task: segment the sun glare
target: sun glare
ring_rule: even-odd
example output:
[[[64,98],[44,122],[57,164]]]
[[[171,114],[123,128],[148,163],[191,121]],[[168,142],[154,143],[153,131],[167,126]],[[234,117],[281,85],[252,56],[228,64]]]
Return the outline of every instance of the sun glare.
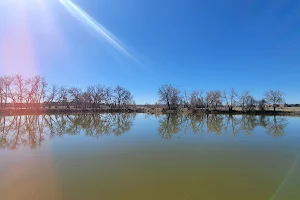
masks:
[[[36,2],[47,1],[45,0],[6,0],[7,2],[18,3],[20,2],[25,3],[32,2]]]
[[[40,67],[38,63],[38,52],[36,51],[37,39],[34,37],[33,26],[38,27],[43,35],[41,37],[47,38],[51,43],[55,44],[58,42],[52,41],[61,38],[57,36],[57,29],[51,14],[51,10],[49,8],[47,3],[50,0],[0,0],[0,8],[6,12],[1,13],[0,17],[9,22],[2,30],[2,35],[0,39],[0,64],[4,66],[1,73],[10,74],[20,73],[28,75],[34,75],[39,73]],[[33,22],[31,16],[39,16],[39,20]],[[47,32],[42,30],[52,30]]]
[[[5,6],[11,7],[22,6],[20,7],[27,8],[25,7],[32,9],[38,9],[38,5],[40,5],[46,2],[48,2],[51,0],[0,0],[0,7],[4,6],[7,7]]]

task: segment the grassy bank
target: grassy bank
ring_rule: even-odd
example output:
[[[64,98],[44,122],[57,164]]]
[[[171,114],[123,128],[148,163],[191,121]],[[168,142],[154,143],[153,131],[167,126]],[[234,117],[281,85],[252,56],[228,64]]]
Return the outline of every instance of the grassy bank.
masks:
[[[216,114],[243,114],[262,115],[287,115],[300,116],[300,108],[295,108],[279,109],[274,112],[272,109],[267,109],[263,111],[257,109],[249,111],[243,111],[242,109],[238,108],[235,109],[230,111],[222,108],[216,110],[204,109],[194,109],[182,108],[170,110],[165,108],[157,108],[153,107],[151,108],[147,108],[145,109],[147,113],[158,114],[178,113],[197,113]]]

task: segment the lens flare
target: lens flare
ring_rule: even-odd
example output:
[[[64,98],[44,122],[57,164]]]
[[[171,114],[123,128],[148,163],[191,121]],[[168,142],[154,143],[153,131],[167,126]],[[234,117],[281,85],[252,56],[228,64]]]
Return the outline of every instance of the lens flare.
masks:
[[[0,39],[0,64],[1,68],[0,72],[4,74],[14,74],[18,73],[20,74],[31,75],[36,74],[37,58],[35,52],[35,46],[33,42],[32,31],[30,30],[29,19],[27,9],[23,3],[19,2],[18,4],[7,4],[0,10],[5,10],[1,17],[9,23],[4,24]],[[3,9],[6,8],[6,10]]]
[[[298,155],[292,165],[290,169],[281,183],[273,195],[270,199],[271,200],[281,199],[281,195],[285,193],[287,193],[287,191],[290,187],[288,185],[289,181],[294,177],[293,174],[297,173],[297,169],[299,169],[300,159],[300,151]]]
[[[104,38],[115,48],[124,55],[135,61],[137,61],[137,59],[130,53],[128,51],[124,45],[111,33],[104,27],[95,20],[78,6],[76,4],[69,0],[58,0],[72,15],[84,24],[92,29],[98,33]]]
[[[27,76],[33,76],[40,73],[43,67],[39,63],[42,53],[40,53],[39,48],[46,52],[44,55],[51,56],[54,52],[56,55],[58,50],[61,52],[65,50],[66,46],[62,35],[56,24],[56,20],[53,16],[53,13],[48,4],[51,1],[41,0],[5,0],[7,1],[0,0],[0,25],[1,29],[0,36],[0,74],[10,75],[17,74],[21,74]],[[43,40],[43,44],[39,43]]]

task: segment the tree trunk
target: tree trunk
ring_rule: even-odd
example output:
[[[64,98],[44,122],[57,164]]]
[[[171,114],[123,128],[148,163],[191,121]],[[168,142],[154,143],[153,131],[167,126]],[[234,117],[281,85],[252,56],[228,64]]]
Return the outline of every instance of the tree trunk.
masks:
[[[273,107],[275,113],[276,109],[276,106],[275,105]]]

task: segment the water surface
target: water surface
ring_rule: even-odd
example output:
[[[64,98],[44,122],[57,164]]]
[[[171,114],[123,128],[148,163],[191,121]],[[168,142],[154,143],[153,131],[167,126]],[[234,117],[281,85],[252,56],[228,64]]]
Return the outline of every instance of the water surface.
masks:
[[[8,200],[23,199],[33,200],[48,199],[68,200],[79,199],[115,199],[142,200],[164,199],[168,200],[197,199],[259,200],[300,199],[299,187],[300,183],[300,118],[296,117],[208,115],[201,114],[195,115],[178,115],[112,114],[104,114],[86,115],[14,116],[0,117],[0,199]]]

